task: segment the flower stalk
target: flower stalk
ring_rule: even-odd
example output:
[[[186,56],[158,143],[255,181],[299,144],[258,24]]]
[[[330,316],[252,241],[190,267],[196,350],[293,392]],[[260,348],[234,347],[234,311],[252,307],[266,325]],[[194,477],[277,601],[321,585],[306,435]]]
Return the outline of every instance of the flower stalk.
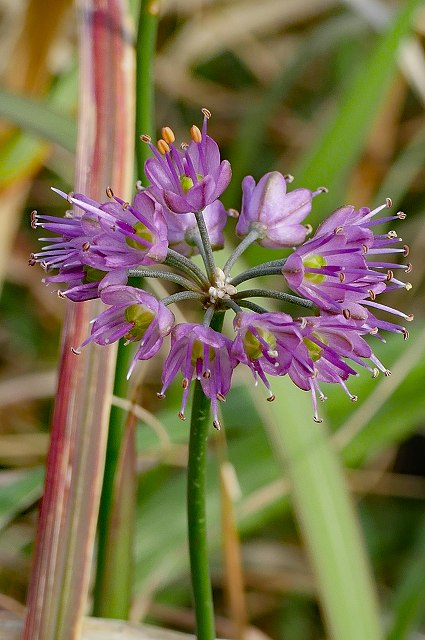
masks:
[[[208,436],[211,422],[210,417],[210,408],[208,399],[204,394],[201,384],[198,380],[195,385],[193,397],[189,444],[187,495],[188,538],[193,596],[195,611],[197,639],[202,640],[215,640],[215,629],[213,601],[208,556],[206,505],[206,470],[208,446]],[[223,312],[214,316],[211,321],[211,327],[215,330],[220,331],[224,317]]]

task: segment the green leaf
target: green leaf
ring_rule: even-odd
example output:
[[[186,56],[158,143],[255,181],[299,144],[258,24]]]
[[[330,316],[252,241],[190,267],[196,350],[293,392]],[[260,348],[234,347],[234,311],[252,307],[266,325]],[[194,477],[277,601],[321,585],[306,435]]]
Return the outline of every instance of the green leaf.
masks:
[[[417,540],[410,557],[404,569],[400,583],[394,597],[394,606],[395,610],[393,622],[386,640],[404,640],[410,637],[410,633],[425,611],[425,520],[422,523]]]
[[[52,108],[47,103],[24,96],[13,94],[2,89],[0,92],[0,116],[9,120],[18,126],[25,130],[61,146],[72,153],[75,151],[76,133],[76,125],[75,120]]]
[[[375,50],[355,76],[347,90],[336,112],[295,174],[297,184],[314,189],[323,184],[329,188],[329,194],[316,202],[309,220],[316,223],[322,219],[324,214],[340,205],[343,200],[349,173],[361,155],[368,135],[374,123],[379,107],[388,97],[388,90],[395,73],[398,49],[402,40],[408,34],[413,13],[420,3],[420,0],[410,0],[401,4],[399,12],[385,34],[378,41]]]
[[[27,508],[37,500],[41,496],[43,487],[44,469],[38,467],[33,469],[16,472],[5,472],[0,475],[0,530],[4,529],[21,511]]]
[[[340,461],[326,429],[322,425],[313,423],[310,395],[297,390],[288,378],[277,378],[272,387],[277,399],[269,405],[271,416],[267,422],[274,450],[291,483],[291,495],[298,521],[316,577],[319,596],[324,611],[330,637],[336,640],[357,640],[364,638],[375,640],[382,638],[375,591],[373,586],[360,528],[345,481]]]

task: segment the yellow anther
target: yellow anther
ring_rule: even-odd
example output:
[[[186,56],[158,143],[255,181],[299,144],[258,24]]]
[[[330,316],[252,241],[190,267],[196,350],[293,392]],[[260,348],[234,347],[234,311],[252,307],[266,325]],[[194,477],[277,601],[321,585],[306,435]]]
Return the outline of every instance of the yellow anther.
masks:
[[[159,139],[157,142],[157,147],[159,151],[162,155],[164,155],[170,151],[170,148],[166,141],[163,139]]]
[[[170,127],[163,127],[161,130],[161,134],[163,139],[169,144],[173,143],[175,140],[175,135],[173,131]]]
[[[196,125],[192,125],[190,129],[190,134],[193,141],[198,144],[202,141],[202,135],[200,130]]]

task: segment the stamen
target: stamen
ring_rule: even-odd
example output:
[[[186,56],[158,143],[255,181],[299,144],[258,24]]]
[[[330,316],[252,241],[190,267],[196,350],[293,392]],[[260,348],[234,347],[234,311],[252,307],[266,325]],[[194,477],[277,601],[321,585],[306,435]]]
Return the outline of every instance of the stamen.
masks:
[[[175,140],[175,135],[173,131],[170,127],[166,126],[168,127],[164,127],[161,129],[161,133],[163,140],[169,144],[172,144]]]
[[[375,300],[376,299],[376,295],[372,289],[368,290],[368,293],[371,300]]]
[[[392,375],[392,372],[388,369],[387,368],[384,372],[384,374],[387,378],[388,377]]]
[[[404,288],[408,291],[410,291],[411,290],[413,286],[410,282],[406,282],[404,286]]]
[[[393,202],[391,198],[387,197],[386,200],[386,204],[387,208],[391,208],[393,206]]]
[[[192,125],[190,129],[190,134],[193,141],[197,144],[201,143],[202,139],[202,135],[200,130],[196,125]]]
[[[376,379],[378,377],[379,373],[379,369],[375,367],[374,369],[373,367],[372,374],[372,379]]]
[[[387,237],[390,239],[393,239],[398,237],[398,235],[396,231],[395,230],[391,230],[387,233]]]
[[[28,261],[28,265],[30,266],[34,266],[36,263],[37,262],[35,258],[34,254],[31,254],[29,259]]]
[[[410,335],[408,330],[404,328],[402,330],[403,339],[406,340],[409,338],[409,334]]]
[[[143,142],[148,144],[151,143],[152,139],[151,136],[150,136],[146,134],[142,134],[140,137],[140,140]]]
[[[178,417],[181,421],[185,421],[186,419],[184,413],[181,411],[178,412]]]
[[[356,395],[351,394],[350,397],[349,395],[351,401],[353,402],[357,402],[358,400],[358,396]]]
[[[400,211],[398,212],[397,212],[396,216],[401,220],[402,220],[406,219],[407,215],[405,212],[401,211]]]
[[[339,275],[339,279],[342,284],[345,281],[346,277],[344,273],[342,271]]]
[[[394,274],[392,270],[388,270],[386,278],[387,281],[391,281],[394,276]]]
[[[345,319],[347,319],[347,320],[351,318],[351,313],[349,309],[343,309],[343,312],[342,312]]]
[[[106,194],[108,198],[114,198],[114,194],[112,189],[109,185],[106,189]]]
[[[221,431],[221,422],[220,424],[219,420],[214,420],[213,422],[213,426],[217,431]]]
[[[71,347],[71,349],[72,353],[76,355],[80,355],[81,354],[81,350],[73,347]]]
[[[161,393],[162,392],[157,392],[157,394],[156,394],[158,398],[159,399],[161,400],[165,398],[165,394]]]
[[[293,182],[294,178],[294,176],[290,174],[286,174],[285,176],[284,174],[284,179],[287,184],[289,184]]]
[[[167,154],[166,153],[170,152],[170,148],[167,142],[163,139],[159,139],[157,142],[157,147],[162,156],[163,155]]]
[[[273,402],[275,400],[275,396],[276,395],[272,394],[265,399],[269,402]]]
[[[314,422],[319,424],[323,422],[323,419],[318,416],[314,415],[316,416],[313,416],[313,420]]]
[[[219,392],[216,395],[217,399],[221,402],[225,402],[226,399],[224,395]]]
[[[204,371],[202,375],[204,379],[209,379],[211,376],[211,372],[208,368],[208,370]]]
[[[188,143],[184,142],[183,141],[180,145],[180,148],[184,151],[186,151],[187,150],[189,146]]]
[[[406,257],[409,255],[410,251],[410,247],[408,245],[404,245],[403,248],[403,256]]]
[[[212,115],[210,111],[206,108],[202,108],[201,110],[204,116],[208,119],[210,119]]]
[[[187,378],[183,378],[182,384],[182,388],[184,389],[188,389],[187,388],[189,384],[189,380]]]
[[[409,264],[405,265],[405,273],[410,273],[412,271],[412,267],[413,268],[411,263],[407,263]]]
[[[30,215],[31,215],[31,227],[34,229],[36,229],[37,225],[37,211],[35,210],[33,210]]]
[[[238,213],[240,212],[235,209],[231,208],[227,210],[228,216],[236,219],[238,218],[240,214]]]
[[[82,245],[82,249],[85,253],[86,252],[90,249],[90,244],[88,241],[86,242]]]

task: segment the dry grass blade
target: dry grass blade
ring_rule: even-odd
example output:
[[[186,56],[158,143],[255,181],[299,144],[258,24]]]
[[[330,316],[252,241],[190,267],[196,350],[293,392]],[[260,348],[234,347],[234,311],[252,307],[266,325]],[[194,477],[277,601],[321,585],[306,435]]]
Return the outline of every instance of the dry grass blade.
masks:
[[[88,320],[96,313],[97,303],[82,303],[78,305],[69,305],[63,334],[62,355],[52,429],[52,441],[48,460],[46,486],[40,516],[33,573],[29,591],[28,614],[23,637],[29,640],[71,639],[79,637],[82,617],[85,608],[103,470],[111,391],[113,380],[115,350],[89,347],[77,358],[70,349],[81,344],[86,334]],[[84,0],[79,4],[81,69],[80,80],[80,123],[77,148],[77,189],[99,199],[107,184],[113,184],[123,195],[127,192],[131,178],[133,127],[134,120],[131,88],[133,81],[132,53],[128,42],[123,3],[119,0]]]

